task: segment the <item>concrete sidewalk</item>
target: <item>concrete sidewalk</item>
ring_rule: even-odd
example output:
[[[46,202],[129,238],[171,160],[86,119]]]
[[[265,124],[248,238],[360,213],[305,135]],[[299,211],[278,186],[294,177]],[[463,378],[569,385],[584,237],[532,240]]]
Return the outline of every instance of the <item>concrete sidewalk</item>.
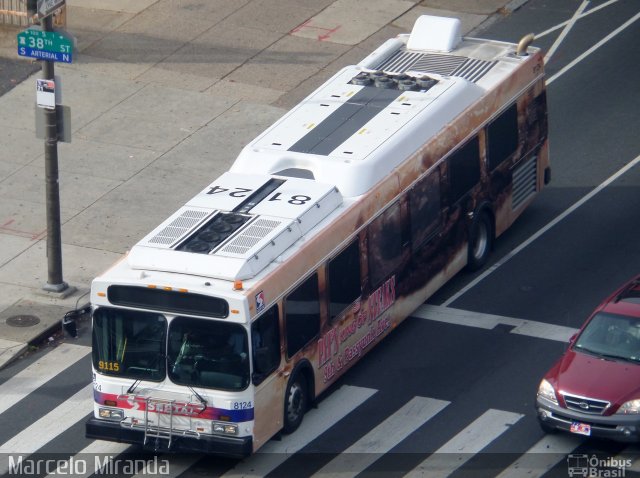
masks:
[[[136,242],[229,167],[243,146],[341,67],[359,61],[385,40],[410,30],[420,14],[460,17],[465,35],[516,9],[527,0],[368,0],[363,10],[364,0],[180,0],[67,0],[67,30],[78,38],[73,64],[55,64],[62,83],[63,103],[71,108],[72,143],[58,143],[64,280],[78,291],[64,298],[42,291],[47,279],[44,143],[35,137],[35,82],[38,72],[0,98],[0,367],[22,354],[29,344],[59,329],[64,312],[86,303],[91,279],[121,257]],[[0,56],[16,59],[16,35],[20,29],[0,26]]]

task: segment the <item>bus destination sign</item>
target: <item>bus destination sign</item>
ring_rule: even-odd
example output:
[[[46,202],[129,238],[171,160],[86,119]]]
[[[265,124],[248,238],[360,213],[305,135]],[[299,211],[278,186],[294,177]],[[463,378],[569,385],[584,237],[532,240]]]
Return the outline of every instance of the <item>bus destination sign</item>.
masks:
[[[17,34],[18,55],[43,60],[72,63],[73,39],[64,35],[59,32],[48,32],[35,28],[30,28]]]

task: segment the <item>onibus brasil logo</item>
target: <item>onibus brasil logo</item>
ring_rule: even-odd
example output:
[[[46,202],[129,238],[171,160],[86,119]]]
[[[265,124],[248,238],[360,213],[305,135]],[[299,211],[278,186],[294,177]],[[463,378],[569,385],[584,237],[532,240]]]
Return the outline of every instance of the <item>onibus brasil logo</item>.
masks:
[[[572,477],[576,476],[588,478],[608,478],[625,477],[626,469],[630,467],[632,463],[632,459],[627,459],[611,457],[605,458],[600,458],[594,454],[593,455],[583,454],[570,454],[567,456],[568,476]]]

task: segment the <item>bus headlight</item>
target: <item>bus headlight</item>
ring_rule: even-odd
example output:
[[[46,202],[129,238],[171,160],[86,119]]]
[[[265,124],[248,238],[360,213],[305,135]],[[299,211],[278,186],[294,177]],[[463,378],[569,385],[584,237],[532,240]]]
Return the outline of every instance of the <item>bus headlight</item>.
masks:
[[[623,414],[640,414],[640,399],[636,399],[629,401],[625,402],[618,410],[616,413]]]
[[[557,405],[558,403],[553,386],[545,379],[542,379],[537,393],[539,397],[541,397]]]
[[[123,410],[106,408],[99,408],[98,414],[100,418],[108,420],[120,421],[124,419],[124,415]]]
[[[233,435],[238,435],[238,426],[234,424],[225,423],[221,423],[213,422],[213,432],[218,434]]]

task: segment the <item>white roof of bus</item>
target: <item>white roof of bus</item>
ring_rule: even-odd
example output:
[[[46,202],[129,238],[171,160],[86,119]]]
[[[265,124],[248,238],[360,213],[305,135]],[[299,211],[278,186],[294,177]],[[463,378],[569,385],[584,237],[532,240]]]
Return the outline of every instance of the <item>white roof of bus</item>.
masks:
[[[280,174],[312,178],[320,182],[333,183],[345,197],[359,196],[367,191],[441,129],[489,90],[502,81],[522,63],[522,57],[516,57],[514,44],[472,39],[459,39],[457,19],[424,16],[419,19],[411,35],[401,35],[385,43],[357,65],[344,68],[244,148],[230,171],[269,174]],[[352,80],[359,74],[381,72],[396,80],[406,74],[422,83],[427,78],[438,80],[432,87],[403,91],[397,87],[383,91],[371,82],[366,85],[353,84]],[[424,30],[431,24],[420,25],[421,19],[445,21],[444,41],[434,42]],[[452,47],[451,51],[410,49],[417,47],[425,48],[433,45],[438,48]]]
[[[489,90],[504,80],[523,60],[515,54],[514,44],[459,38],[459,21],[423,16],[411,33],[388,41],[357,65],[344,68],[243,149],[230,171],[220,177],[136,245],[127,258],[132,269],[174,272],[227,280],[248,279],[255,276],[340,206],[344,197],[355,198],[365,193],[439,131]],[[443,38],[431,38],[431,32],[440,32]]]

